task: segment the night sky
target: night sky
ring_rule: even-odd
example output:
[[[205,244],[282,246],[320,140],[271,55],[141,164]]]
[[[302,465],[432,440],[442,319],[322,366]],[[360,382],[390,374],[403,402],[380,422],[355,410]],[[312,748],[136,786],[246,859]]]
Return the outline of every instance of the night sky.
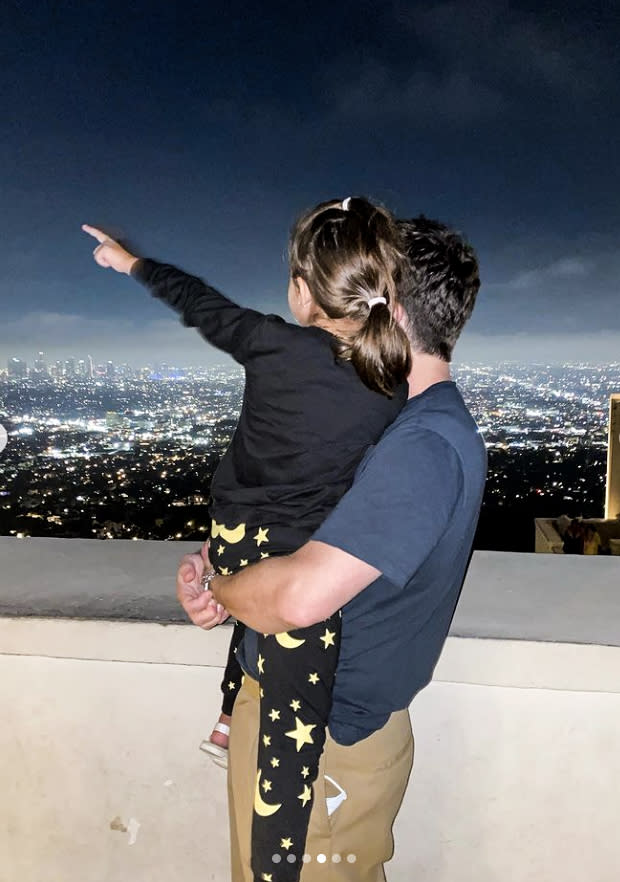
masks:
[[[286,239],[295,215],[320,200],[357,193],[375,197],[403,217],[423,212],[463,230],[479,253],[483,286],[475,314],[455,356],[463,360],[620,360],[619,6],[609,2],[548,4],[462,0],[452,3],[268,2],[256,3],[122,2],[3,2],[0,17],[0,58],[3,76],[0,157],[3,259],[0,265],[0,365],[13,354],[31,361],[39,348],[52,358],[91,354],[98,360],[197,364],[223,360],[133,281],[96,267],[91,257],[93,243],[79,229],[86,221],[127,239],[140,253],[176,263],[204,277],[239,302],[286,315]]]

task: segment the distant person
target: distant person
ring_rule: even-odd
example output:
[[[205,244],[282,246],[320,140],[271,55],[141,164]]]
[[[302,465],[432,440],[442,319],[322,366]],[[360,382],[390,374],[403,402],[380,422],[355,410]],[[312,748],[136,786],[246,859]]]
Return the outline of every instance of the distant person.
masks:
[[[197,327],[206,340],[234,357],[245,369],[246,384],[239,424],[211,482],[211,553],[221,575],[237,572],[258,560],[292,552],[310,538],[348,488],[363,455],[399,413],[406,399],[410,356],[409,341],[394,316],[396,285],[405,266],[398,231],[389,212],[359,197],[322,203],[298,219],[290,239],[288,303],[298,325],[236,305],[205,283],[169,265],[135,257],[95,227],[82,227],[100,242],[94,253],[96,263],[131,275],[182,315],[184,325]],[[257,879],[274,869],[271,857],[289,840],[298,863],[283,862],[277,879],[298,879],[312,801],[312,790],[325,738],[341,632],[341,613],[336,610],[308,628],[285,630],[273,636],[247,631],[239,620],[235,625],[222,687],[222,714],[204,748],[225,764],[232,710],[244,675],[235,654],[245,634],[248,651],[256,660],[261,692],[258,753],[251,776],[256,795],[252,829],[252,863]],[[265,807],[277,800],[287,805],[286,818]],[[301,780],[308,798],[298,799]],[[219,622],[228,614],[214,610]],[[202,583],[206,589],[213,572]]]
[[[564,534],[563,549],[564,554],[584,554],[584,533],[582,525],[577,519],[573,519],[571,523]]]
[[[343,606],[341,647],[327,737],[311,815],[302,882],[378,882],[385,879],[383,864],[393,856],[392,826],[402,800],[412,764],[413,742],[408,707],[415,694],[428,684],[444,643],[464,579],[482,499],[486,469],[486,447],[449,373],[453,347],[472,311],[479,285],[478,266],[474,252],[458,235],[433,220],[399,221],[410,269],[400,287],[399,320],[411,340],[412,356],[407,405],[358,467],[353,485],[309,542],[292,555],[262,561],[229,577],[218,576],[201,554],[184,556],[177,577],[177,596],[194,623],[209,629],[219,621],[210,595],[258,632],[272,633],[320,622]],[[234,709],[230,748],[229,785],[232,879],[241,882],[282,878],[282,866],[298,844],[283,839],[265,875],[251,875],[248,831],[256,797],[254,775],[260,715],[260,671],[256,650],[244,640],[242,661],[246,676]],[[289,810],[274,788],[268,796],[275,818]],[[305,800],[310,792],[301,779],[296,779],[298,799]],[[200,576],[211,580],[208,594],[200,593]],[[299,733],[307,731],[304,716],[300,714]]]
[[[594,526],[588,523],[585,527],[585,531],[583,541],[583,553],[586,555],[599,555],[601,548],[601,539],[600,535]]]

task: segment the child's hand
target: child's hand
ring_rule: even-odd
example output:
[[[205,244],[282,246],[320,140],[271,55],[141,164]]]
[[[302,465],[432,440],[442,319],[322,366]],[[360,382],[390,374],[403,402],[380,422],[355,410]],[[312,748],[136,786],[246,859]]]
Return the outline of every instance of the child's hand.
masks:
[[[177,597],[183,608],[193,623],[204,629],[208,630],[223,622],[229,617],[229,613],[219,604],[214,599],[211,591],[203,589],[200,580],[205,568],[203,559],[200,554],[189,554],[182,558],[177,574]]]
[[[109,237],[102,231],[94,227],[84,224],[82,230],[96,239],[100,243],[94,250],[93,255],[96,263],[105,268],[111,268],[118,272],[124,273],[129,275],[133,265],[136,261],[137,257],[126,250],[117,242]]]

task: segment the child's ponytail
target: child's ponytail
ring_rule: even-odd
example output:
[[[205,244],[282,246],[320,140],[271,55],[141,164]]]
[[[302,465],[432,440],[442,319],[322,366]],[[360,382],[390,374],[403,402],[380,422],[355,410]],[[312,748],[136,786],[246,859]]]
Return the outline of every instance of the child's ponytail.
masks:
[[[372,305],[367,320],[352,338],[349,345],[342,354],[344,358],[350,351],[350,359],[362,381],[369,387],[386,395],[391,396],[398,385],[405,380],[410,370],[411,363],[409,342],[403,330],[397,322],[393,320],[388,305]]]
[[[351,361],[362,381],[370,388],[389,396],[408,375],[411,363],[409,343],[406,335],[394,317],[393,311],[396,304],[396,289],[404,267],[398,232],[390,213],[364,199],[349,197],[342,202],[323,203],[300,219],[293,231],[290,247],[291,276],[305,279],[318,308],[338,325],[336,350],[339,357]]]

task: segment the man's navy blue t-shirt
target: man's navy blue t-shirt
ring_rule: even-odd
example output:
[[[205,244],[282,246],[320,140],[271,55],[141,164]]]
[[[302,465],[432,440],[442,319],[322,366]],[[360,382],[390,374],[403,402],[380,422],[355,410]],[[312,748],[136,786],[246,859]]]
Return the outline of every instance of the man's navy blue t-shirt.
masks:
[[[436,384],[409,400],[398,417],[362,460],[351,488],[312,538],[339,548],[380,570],[382,575],[343,607],[342,640],[329,725],[330,735],[339,743],[350,746],[383,726],[392,712],[408,707],[414,696],[430,681],[452,620],[466,571],[482,499],[486,470],[486,450],[476,425],[454,383],[447,381]]]

